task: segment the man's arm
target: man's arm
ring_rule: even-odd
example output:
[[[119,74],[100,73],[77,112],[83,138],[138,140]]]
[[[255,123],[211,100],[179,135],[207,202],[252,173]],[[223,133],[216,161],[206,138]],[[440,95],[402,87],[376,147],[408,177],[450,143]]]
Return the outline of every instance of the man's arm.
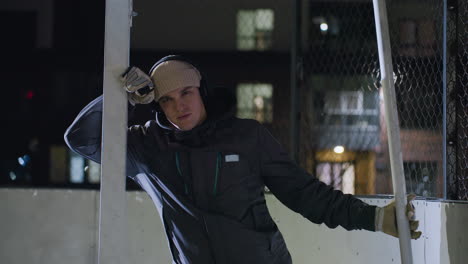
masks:
[[[102,95],[101,95],[84,107],[66,131],[64,135],[64,139],[68,147],[79,154],[86,158],[94,161],[100,164],[101,154],[102,121]]]
[[[101,159],[102,120],[102,95],[101,95],[84,107],[64,134],[64,139],[68,147],[82,156],[95,162],[100,163]],[[143,146],[147,129],[147,127],[145,126],[136,125],[128,128],[127,139],[127,175],[133,177],[138,173],[145,170],[140,162],[143,158],[142,153]],[[132,107],[129,103],[129,117],[131,120]],[[154,147],[158,147],[156,144]]]
[[[258,136],[261,159],[261,172],[266,185],[281,202],[294,211],[302,215],[311,221],[318,224],[325,223],[329,228],[334,228],[339,225],[348,230],[359,229],[363,229],[375,231],[375,213],[376,207],[365,203],[353,196],[348,194],[344,194],[321,182],[301,168],[291,160],[286,152],[267,130],[263,126],[259,126]]]
[[[68,147],[80,155],[95,162],[100,163],[101,157],[102,121],[102,94],[83,108],[70,126],[66,131],[64,135],[64,139]],[[153,153],[166,149],[166,144],[161,129],[156,126],[153,121],[149,121],[144,125],[134,125],[128,128],[127,133],[127,149],[126,170],[127,176],[132,178],[139,173],[148,173],[149,169],[145,164],[145,150],[149,145]],[[130,121],[135,117],[133,106],[129,103],[129,112],[128,117]],[[149,134],[152,136],[147,136]]]
[[[102,104],[103,96],[101,95],[86,106],[81,111],[70,126],[65,132],[64,139],[69,148],[81,155],[96,162],[100,163],[101,153],[102,121]],[[136,67],[129,67],[122,75],[121,79],[124,89],[128,92],[129,106],[129,121],[132,117],[130,109],[137,104],[146,104],[151,103],[154,99],[154,86],[149,76]],[[138,145],[135,139],[144,134],[145,127],[135,126],[129,129],[128,140]]]

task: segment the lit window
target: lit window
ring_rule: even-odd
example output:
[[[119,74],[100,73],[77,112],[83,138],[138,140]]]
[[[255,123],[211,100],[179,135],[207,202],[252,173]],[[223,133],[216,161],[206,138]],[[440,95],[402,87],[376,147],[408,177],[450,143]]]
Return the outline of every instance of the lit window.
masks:
[[[75,183],[83,183],[84,181],[84,169],[85,159],[77,154],[71,151],[70,152],[70,182]]]
[[[100,182],[101,169],[101,165],[93,161],[86,159],[74,152],[68,149],[69,153],[69,176],[70,174],[69,182],[77,184],[99,184]]]
[[[273,110],[272,102],[273,88],[271,84],[249,84],[239,84],[237,87],[237,116],[240,118],[245,118],[254,119],[262,123],[271,123],[273,119],[273,115],[272,108]]]
[[[341,91],[339,92],[330,92],[326,94],[325,99],[325,109],[327,112],[331,112],[343,114],[357,113],[358,115],[363,109],[363,93],[360,91]]]
[[[87,176],[88,182],[92,184],[96,184],[100,183],[101,167],[101,165],[91,160],[87,160],[87,165],[85,169]]]
[[[317,164],[316,171],[317,176],[319,180],[333,187],[337,190],[340,190],[344,193],[351,194],[355,194],[355,177],[354,164],[347,162],[340,163],[332,162],[322,162]]]
[[[377,93],[357,91],[333,91],[325,93],[324,97],[323,114],[319,117],[320,124],[332,126],[350,126],[371,128],[375,129],[379,122],[378,115],[378,111],[377,107],[378,103]]]
[[[266,50],[271,48],[272,44],[272,34],[274,26],[274,14],[273,10],[269,9],[257,9],[255,10],[239,10],[237,17],[237,48],[240,50]]]

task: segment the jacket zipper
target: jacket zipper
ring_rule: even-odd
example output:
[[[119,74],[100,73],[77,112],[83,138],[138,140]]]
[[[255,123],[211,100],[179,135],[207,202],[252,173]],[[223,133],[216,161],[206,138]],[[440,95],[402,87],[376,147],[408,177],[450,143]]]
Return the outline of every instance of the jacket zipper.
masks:
[[[213,196],[216,196],[217,194],[217,188],[219,176],[220,164],[221,158],[222,156],[220,152],[217,153],[216,163],[215,178],[213,188]],[[208,241],[209,247],[213,261],[214,264],[216,264],[216,260],[213,249],[211,240],[209,234],[206,222],[204,216],[202,216],[206,235]]]
[[[201,217],[203,221],[203,227],[209,246],[210,253],[213,260],[213,264],[216,264],[216,260],[213,249],[211,240],[209,234],[206,221],[204,216],[202,214]],[[220,164],[222,156],[220,152],[218,152],[217,155],[216,164],[215,179],[213,189],[213,195],[216,196],[217,192],[217,187],[219,175]],[[183,181],[182,173],[180,168],[179,153],[177,152],[175,153],[176,161],[176,165],[178,173],[178,174],[183,182],[184,183],[185,193],[188,194],[188,188],[184,180]]]
[[[179,157],[179,153],[177,151],[175,154],[176,161],[176,165],[178,173],[178,174],[184,185],[184,190],[186,195],[188,195],[188,187],[185,181],[184,181],[180,167]]]

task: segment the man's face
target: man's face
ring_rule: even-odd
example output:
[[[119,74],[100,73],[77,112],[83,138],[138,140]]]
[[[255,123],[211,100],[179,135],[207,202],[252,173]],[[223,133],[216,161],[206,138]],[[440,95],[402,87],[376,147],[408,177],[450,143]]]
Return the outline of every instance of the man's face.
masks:
[[[201,97],[199,92],[199,88],[194,86],[187,87],[182,87],[168,93],[159,99],[158,103],[159,103],[167,118],[176,128],[183,131],[187,131],[192,129],[203,122],[206,118],[207,114]]]

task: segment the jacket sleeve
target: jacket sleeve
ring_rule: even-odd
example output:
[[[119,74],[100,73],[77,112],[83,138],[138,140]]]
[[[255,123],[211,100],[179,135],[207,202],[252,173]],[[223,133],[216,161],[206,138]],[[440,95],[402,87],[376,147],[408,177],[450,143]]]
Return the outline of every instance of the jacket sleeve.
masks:
[[[64,140],[68,147],[77,153],[86,158],[94,161],[100,164],[101,154],[102,121],[102,95],[101,95],[84,107],[66,131],[64,135]]]
[[[287,153],[267,130],[267,129],[260,125],[258,135],[259,139],[260,163],[261,173],[264,179],[266,185],[272,192],[282,203],[295,212],[299,213],[312,222],[318,224],[324,223],[330,228],[334,228],[339,225],[348,230],[359,229],[365,229],[371,231],[375,231],[375,206],[368,205],[355,197],[332,188],[311,175],[301,168],[290,159]]]
[[[64,135],[64,139],[68,147],[80,155],[101,164],[101,150],[102,128],[102,94],[83,108],[73,122],[66,131]],[[147,130],[146,126],[135,125],[127,129],[127,150],[126,171],[128,176],[132,177],[141,172],[145,172],[148,168],[140,161],[143,159],[142,150],[144,144],[145,136]]]

